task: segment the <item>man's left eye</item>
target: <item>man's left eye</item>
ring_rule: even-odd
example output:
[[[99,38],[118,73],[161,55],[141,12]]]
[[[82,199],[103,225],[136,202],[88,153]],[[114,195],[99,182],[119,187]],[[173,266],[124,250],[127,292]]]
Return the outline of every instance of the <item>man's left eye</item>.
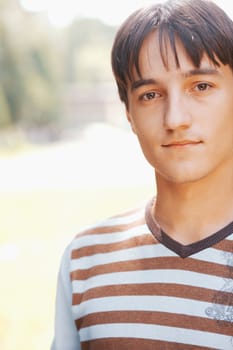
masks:
[[[211,86],[207,83],[199,83],[198,85],[197,83],[196,89],[199,91],[204,91],[209,89],[210,87]]]

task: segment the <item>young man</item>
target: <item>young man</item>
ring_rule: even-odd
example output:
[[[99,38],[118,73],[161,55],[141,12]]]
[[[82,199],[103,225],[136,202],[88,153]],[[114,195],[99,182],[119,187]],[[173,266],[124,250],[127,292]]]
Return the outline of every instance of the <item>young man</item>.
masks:
[[[183,0],[169,2],[139,10],[130,16],[121,27],[116,36],[112,52],[112,64],[121,100],[125,103],[127,116],[133,131],[137,136],[146,159],[155,170],[157,194],[145,208],[109,219],[80,234],[71,242],[63,257],[58,283],[55,336],[52,349],[57,350],[91,349],[95,350],[214,349],[233,350],[233,34],[233,23],[221,9],[211,2],[203,0]]]

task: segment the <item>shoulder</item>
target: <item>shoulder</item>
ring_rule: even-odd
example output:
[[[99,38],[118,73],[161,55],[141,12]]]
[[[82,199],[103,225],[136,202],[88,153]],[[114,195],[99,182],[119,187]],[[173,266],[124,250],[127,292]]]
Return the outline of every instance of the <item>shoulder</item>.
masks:
[[[91,246],[99,244],[105,244],[110,243],[115,241],[119,241],[121,236],[130,231],[131,232],[136,230],[140,227],[145,226],[145,205],[122,212],[119,214],[100,221],[92,225],[86,227],[77,234],[73,239],[70,245],[70,250],[76,250],[80,248]]]
[[[123,212],[119,214],[100,221],[95,224],[85,228],[85,229],[78,233],[76,237],[77,238],[81,236],[92,234],[95,234],[101,232],[109,232],[120,231],[145,223],[145,210],[144,206],[138,208]]]

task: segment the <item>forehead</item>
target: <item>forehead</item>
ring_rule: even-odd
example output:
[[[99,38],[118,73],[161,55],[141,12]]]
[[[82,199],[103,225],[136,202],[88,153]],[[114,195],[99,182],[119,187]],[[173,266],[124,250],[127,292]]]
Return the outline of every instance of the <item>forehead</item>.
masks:
[[[162,41],[159,41],[158,31],[154,31],[147,36],[144,40],[139,53],[139,60],[138,58],[140,74],[144,75],[148,71],[157,68],[156,71],[165,71],[176,70],[187,67],[194,68],[194,64],[189,56],[179,38],[176,38],[174,42],[174,47],[171,46],[171,43],[168,37],[164,37]],[[204,54],[202,61],[208,61],[209,65],[212,63],[208,60]]]
[[[176,46],[177,60],[174,51],[172,48],[169,40],[164,43],[164,50],[162,54],[157,34],[153,33],[148,36],[144,41],[139,53],[138,70],[134,67],[132,71],[131,78],[127,84],[127,88],[132,92],[142,85],[155,84],[171,85],[175,83],[176,84],[182,82],[186,79],[193,77],[201,76],[211,78],[213,82],[223,85],[227,85],[233,93],[233,73],[231,67],[223,64],[216,58],[216,64],[204,53],[199,65],[195,66],[179,39],[175,41]],[[163,54],[165,55],[165,59],[163,59]]]

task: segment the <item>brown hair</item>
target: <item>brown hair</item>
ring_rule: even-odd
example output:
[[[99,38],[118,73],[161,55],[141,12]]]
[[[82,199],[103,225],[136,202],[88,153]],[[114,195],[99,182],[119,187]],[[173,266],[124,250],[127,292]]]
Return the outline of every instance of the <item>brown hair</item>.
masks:
[[[175,39],[178,37],[195,67],[199,67],[204,52],[215,65],[219,65],[218,61],[225,65],[228,64],[233,72],[233,22],[222,9],[212,2],[207,0],[169,0],[165,3],[152,5],[148,7],[140,9],[133,13],[120,27],[116,35],[112,50],[112,67],[118,88],[120,98],[128,108],[127,90],[128,84],[133,78],[133,69],[134,67],[140,77],[139,54],[144,39],[152,32],[156,30],[158,32],[160,47],[160,52],[165,66],[167,65],[166,56],[166,41],[168,40],[173,51],[177,66],[179,67],[179,62],[176,47],[176,43]]]

